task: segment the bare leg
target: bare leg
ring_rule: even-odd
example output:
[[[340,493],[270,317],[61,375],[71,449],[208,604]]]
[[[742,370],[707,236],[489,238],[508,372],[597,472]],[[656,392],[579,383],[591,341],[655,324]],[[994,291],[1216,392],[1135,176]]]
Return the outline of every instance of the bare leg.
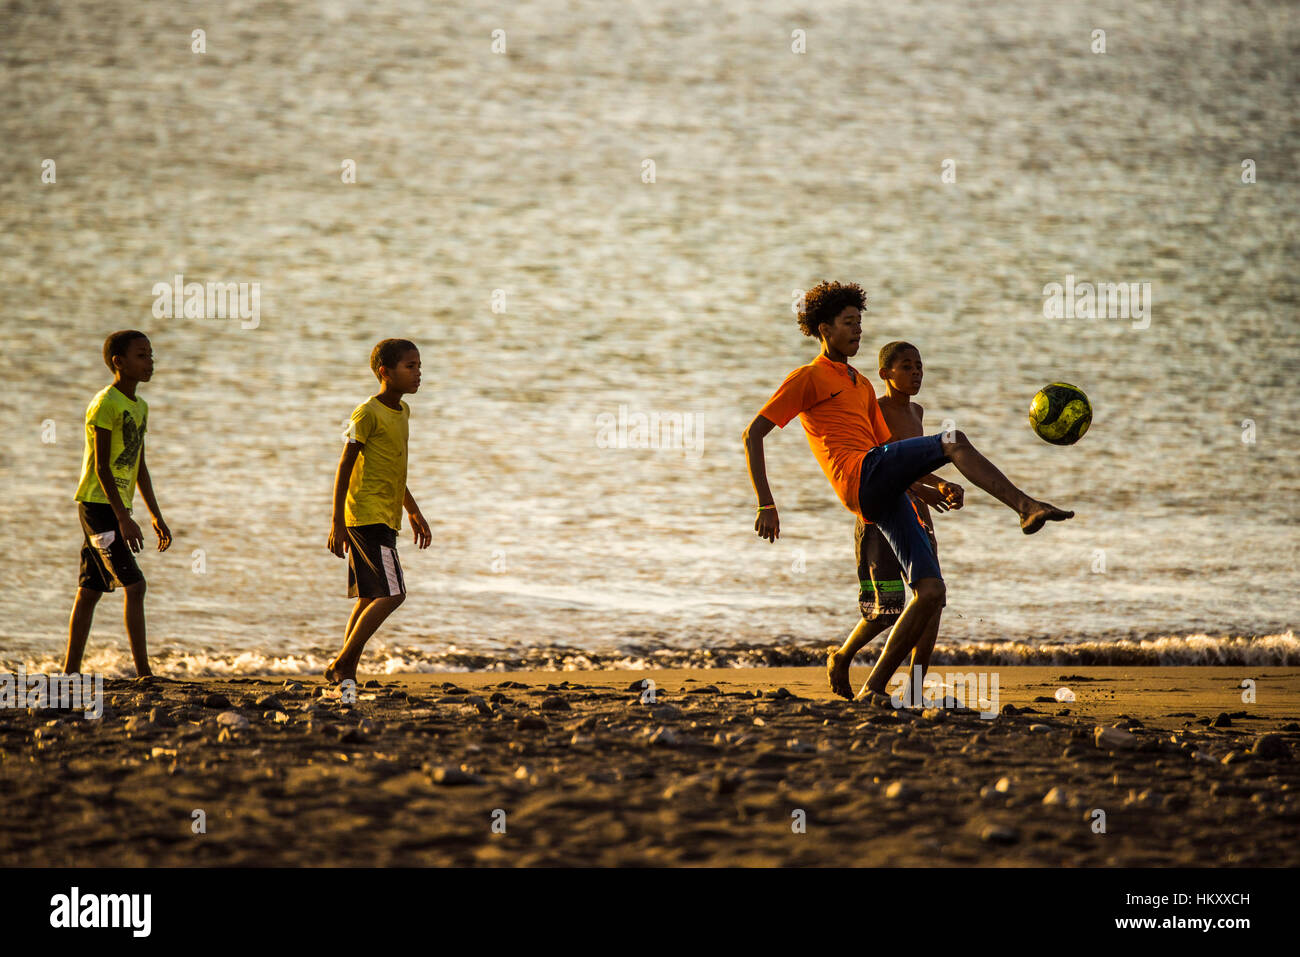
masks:
[[[853,660],[857,653],[891,624],[892,618],[878,618],[871,620],[860,619],[842,646],[828,646],[827,669],[828,679],[832,692],[844,698],[853,698],[849,670]]]
[[[64,674],[79,674],[85,646],[91,629],[95,607],[104,593],[83,587],[78,587],[69,623],[69,636],[63,669]]]
[[[913,651],[908,671],[908,683],[905,687],[903,695],[905,701],[912,702],[921,700],[924,678],[929,666],[930,657],[937,638],[942,610],[935,612]]]
[[[1074,512],[1063,510],[1031,498],[1018,488],[969,442],[964,432],[956,431],[951,438],[943,438],[943,450],[962,474],[976,485],[1021,515],[1021,529],[1028,535],[1039,530],[1046,521],[1060,521],[1073,517]]]
[[[345,650],[358,620],[365,609],[374,599],[370,598],[358,597],[351,612],[346,626],[343,646]],[[337,673],[337,666],[343,655],[342,649],[339,654],[325,669],[324,676],[327,680],[333,683],[342,680],[341,676]]]
[[[370,599],[353,624],[351,631],[340,654],[327,672],[327,676],[332,680],[356,679],[356,672],[365,644],[386,619],[405,600],[405,595],[397,595]]]
[[[145,581],[142,580],[124,588],[123,616],[124,622],[131,648],[137,675],[141,677],[153,675],[148,660],[146,641],[146,634],[144,610]]]
[[[943,606],[946,593],[946,588],[941,578],[924,578],[915,583],[913,596],[894,626],[889,638],[858,697],[866,697],[871,693],[883,694],[888,682],[906,655],[917,645],[930,621]]]

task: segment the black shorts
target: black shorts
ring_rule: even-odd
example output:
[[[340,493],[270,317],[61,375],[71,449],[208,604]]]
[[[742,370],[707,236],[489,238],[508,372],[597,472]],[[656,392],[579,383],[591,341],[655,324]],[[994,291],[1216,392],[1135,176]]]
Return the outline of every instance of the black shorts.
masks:
[[[79,575],[79,587],[101,592],[111,592],[118,586],[124,587],[143,581],[144,577],[128,545],[121,535],[116,517],[111,506],[101,503],[78,501],[79,517],[84,536]]]
[[[385,524],[377,524],[347,527],[349,543],[348,556],[348,598],[374,598],[404,595],[406,591],[402,572],[396,549],[397,531]]]

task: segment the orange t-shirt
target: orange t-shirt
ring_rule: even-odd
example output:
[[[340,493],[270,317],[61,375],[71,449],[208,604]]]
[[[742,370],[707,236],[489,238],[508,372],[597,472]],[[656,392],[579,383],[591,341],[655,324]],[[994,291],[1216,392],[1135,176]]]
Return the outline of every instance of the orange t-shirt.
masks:
[[[861,467],[866,452],[889,441],[890,432],[878,404],[874,390],[866,376],[856,370],[856,384],[850,376],[848,364],[835,362],[820,354],[811,362],[792,371],[759,413],[782,429],[798,414],[813,453],[843,504],[855,515],[862,519],[858,502]]]

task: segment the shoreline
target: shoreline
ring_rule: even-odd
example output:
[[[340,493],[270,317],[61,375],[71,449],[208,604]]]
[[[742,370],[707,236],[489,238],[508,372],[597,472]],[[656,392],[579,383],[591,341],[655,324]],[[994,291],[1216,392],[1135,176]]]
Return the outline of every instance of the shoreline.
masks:
[[[430,673],[361,677],[358,702],[346,706],[318,679],[263,677],[105,681],[105,716],[95,721],[42,709],[0,709],[0,780],[12,809],[0,831],[2,866],[1121,866],[1296,866],[1300,859],[1293,833],[1300,822],[1300,669],[1219,667],[1077,668],[997,667],[1000,714],[991,720],[946,709],[898,711],[832,697],[822,668],[684,669],[639,671]],[[1047,700],[1064,684],[1076,694],[1073,704]],[[1242,702],[1242,678],[1255,680],[1255,702]],[[656,701],[642,703],[641,681],[653,680]],[[206,832],[194,833],[195,811],[202,811]],[[857,688],[869,669],[855,668],[851,678]]]
[[[442,651],[414,648],[389,649],[382,642],[367,652],[365,662],[379,674],[406,675],[437,673],[593,672],[709,669],[723,672],[818,667],[824,662],[828,641],[780,640],[762,645],[744,642],[696,647],[644,644],[620,649],[582,650],[567,644],[541,644],[519,649],[487,651],[462,648]],[[941,642],[932,655],[931,663],[942,668],[1059,668],[1071,673],[1081,668],[1218,667],[1259,668],[1300,667],[1300,641],[1289,628],[1274,633],[1174,634],[1124,635],[1051,641],[1008,638],[970,642]],[[319,677],[338,648],[315,647],[278,656],[243,650],[187,649],[163,640],[149,657],[156,672],[174,677],[200,679],[248,676],[308,679]],[[0,673],[22,666],[32,673],[58,671],[63,659],[64,639],[56,639],[39,655],[27,649],[20,661],[0,664]],[[135,674],[129,652],[122,645],[92,653],[85,667],[121,678]],[[884,645],[878,639],[860,651],[855,661],[869,668],[876,661]]]

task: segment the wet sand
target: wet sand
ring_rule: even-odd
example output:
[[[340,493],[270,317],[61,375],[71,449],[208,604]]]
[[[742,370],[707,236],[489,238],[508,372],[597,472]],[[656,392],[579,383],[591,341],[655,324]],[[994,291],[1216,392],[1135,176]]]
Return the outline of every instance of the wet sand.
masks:
[[[0,710],[0,786],[7,797],[0,842],[1,866],[278,865],[498,865],[1296,866],[1300,858],[1294,835],[1300,822],[1300,669],[1207,667],[1113,668],[1010,667],[997,669],[1001,713],[992,720],[950,709],[896,710],[831,697],[821,669],[534,672],[365,676],[355,705],[340,703],[319,679],[250,678],[105,682],[106,714],[98,721],[44,709]],[[1256,702],[1242,703],[1243,678],[1256,681]],[[642,702],[645,678],[655,682],[655,702]],[[1072,704],[1052,698],[1062,685],[1076,693]],[[206,833],[195,833],[195,810],[202,810]]]

